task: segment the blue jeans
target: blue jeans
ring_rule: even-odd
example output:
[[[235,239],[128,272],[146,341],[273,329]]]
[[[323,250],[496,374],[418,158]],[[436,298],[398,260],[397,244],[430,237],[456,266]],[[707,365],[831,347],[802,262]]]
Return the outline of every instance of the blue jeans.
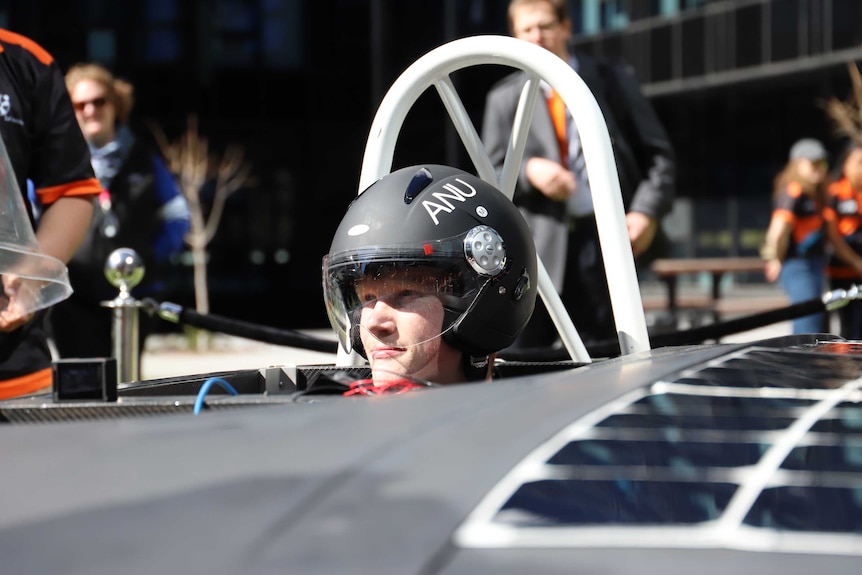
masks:
[[[799,257],[789,258],[783,262],[779,280],[783,289],[793,304],[813,299],[820,298],[825,290],[825,256],[803,258]],[[824,313],[817,313],[792,320],[793,334],[812,333],[824,333],[826,329],[826,317]]]

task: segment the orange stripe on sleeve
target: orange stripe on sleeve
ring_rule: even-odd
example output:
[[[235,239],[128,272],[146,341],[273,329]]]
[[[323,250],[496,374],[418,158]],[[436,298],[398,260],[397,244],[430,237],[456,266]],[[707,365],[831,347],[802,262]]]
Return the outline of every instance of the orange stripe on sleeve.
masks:
[[[772,216],[784,222],[792,224],[796,222],[796,217],[792,211],[784,209],[775,209]]]
[[[855,218],[843,218],[839,220],[837,225],[839,233],[843,236],[849,236],[855,233],[859,226],[857,221],[855,221]]]
[[[30,395],[45,390],[52,385],[53,378],[52,373],[52,369],[49,367],[36,372],[8,380],[0,381],[0,399],[5,399],[25,395]]]
[[[831,184],[828,188],[829,194],[840,199],[848,199],[853,197],[854,193],[848,179],[845,177],[840,180]]]
[[[102,190],[100,183],[96,178],[90,178],[85,180],[81,180],[51,187],[37,189],[36,192],[40,200],[44,204],[48,204],[52,203],[61,197],[96,195],[100,194]]]
[[[4,29],[0,29],[0,41],[21,46],[32,54],[44,65],[50,65],[53,61],[53,57],[42,47],[32,40],[26,37]],[[4,49],[0,46],[0,53]]]

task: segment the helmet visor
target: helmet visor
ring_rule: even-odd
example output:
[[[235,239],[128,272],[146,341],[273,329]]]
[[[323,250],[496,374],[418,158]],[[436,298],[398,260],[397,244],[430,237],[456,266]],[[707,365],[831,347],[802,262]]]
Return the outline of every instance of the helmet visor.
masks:
[[[478,273],[465,255],[465,235],[415,244],[393,245],[382,247],[365,247],[326,256],[323,262],[324,296],[330,322],[345,350],[352,351],[354,341],[377,332],[369,327],[377,310],[389,310],[400,313],[402,317],[415,316],[416,322],[427,322],[431,325],[412,341],[399,341],[400,346],[418,345],[440,336],[452,328],[467,311],[492,277]]]

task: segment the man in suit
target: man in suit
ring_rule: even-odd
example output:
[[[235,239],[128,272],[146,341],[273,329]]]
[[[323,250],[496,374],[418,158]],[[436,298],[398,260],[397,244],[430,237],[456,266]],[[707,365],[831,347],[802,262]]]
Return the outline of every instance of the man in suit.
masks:
[[[570,113],[549,87],[543,83],[542,92],[546,101],[538,100],[528,137],[514,198],[532,229],[537,250],[577,329],[586,344],[614,339],[616,335],[587,176],[576,128]],[[567,48],[572,32],[564,0],[512,0],[509,5],[509,23],[513,36],[545,48],[572,65],[591,90],[604,114],[613,146],[626,208],[626,221],[635,257],[645,258],[660,242],[655,241],[660,231],[660,219],[671,210],[674,193],[674,165],[673,152],[667,135],[629,67],[605,65],[584,54],[574,54]],[[526,79],[525,73],[518,71],[498,82],[487,95],[482,132],[483,141],[497,170],[502,168],[519,96]],[[521,347],[543,347],[556,343],[557,333],[545,310],[538,306],[533,318],[517,344]]]

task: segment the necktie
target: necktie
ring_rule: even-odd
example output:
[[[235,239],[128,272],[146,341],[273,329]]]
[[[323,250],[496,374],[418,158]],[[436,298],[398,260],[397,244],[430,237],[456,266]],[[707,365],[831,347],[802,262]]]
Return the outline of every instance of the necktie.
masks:
[[[555,132],[557,137],[560,153],[560,163],[565,166],[568,166],[568,140],[566,114],[566,109],[565,104],[559,94],[554,90],[550,88],[547,100],[549,109]]]
[[[560,151],[560,163],[575,174],[578,187],[581,193],[572,194],[568,201],[568,211],[578,217],[592,213],[593,207],[582,149],[577,129],[573,124],[569,131],[569,121],[567,117],[565,104],[557,92],[550,88],[547,98],[548,105]]]

